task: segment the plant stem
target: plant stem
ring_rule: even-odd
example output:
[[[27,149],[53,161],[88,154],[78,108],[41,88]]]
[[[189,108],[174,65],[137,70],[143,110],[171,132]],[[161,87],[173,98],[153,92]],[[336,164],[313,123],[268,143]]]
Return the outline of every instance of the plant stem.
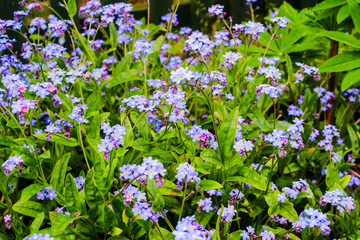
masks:
[[[185,181],[185,186],[184,190],[183,199],[179,215],[179,220],[180,222],[181,218],[185,202],[187,187],[187,178]]]
[[[90,170],[90,166],[86,156],[86,152],[83,144],[81,130],[81,125],[80,123],[78,127],[79,129],[78,134],[79,142],[80,140],[82,150],[84,155],[85,161],[86,159],[86,164],[88,168],[88,170]]]

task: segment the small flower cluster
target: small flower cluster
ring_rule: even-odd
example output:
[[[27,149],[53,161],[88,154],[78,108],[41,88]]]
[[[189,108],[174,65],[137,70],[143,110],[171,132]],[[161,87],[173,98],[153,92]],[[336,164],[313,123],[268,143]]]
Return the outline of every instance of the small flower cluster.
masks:
[[[275,235],[273,232],[269,231],[268,231],[267,227],[264,227],[261,232],[259,236],[256,236],[255,234],[255,230],[252,226],[248,226],[245,231],[244,229],[240,235],[241,236],[243,240],[252,239],[256,239],[258,238],[262,240],[273,240],[275,239]]]
[[[199,54],[206,59],[213,51],[212,49],[215,47],[215,43],[209,39],[209,37],[203,34],[203,33],[199,31],[195,31],[191,33],[191,34],[185,42],[184,50],[187,51],[192,51],[192,53],[197,53]]]
[[[88,121],[85,117],[85,115],[84,111],[88,109],[87,105],[83,104],[79,104],[73,108],[71,113],[68,117],[71,119],[75,119],[79,124],[86,123],[84,124],[88,123]]]
[[[267,141],[268,141],[273,145],[279,148],[281,148],[287,144],[288,142],[288,135],[285,130],[281,129],[274,129],[272,133],[269,134],[264,136],[264,140]]]
[[[133,205],[132,211],[134,214],[134,216],[140,216],[140,218],[141,218],[146,221],[146,220],[151,219],[152,222],[158,222],[158,220],[161,216],[162,217],[161,213],[156,213],[153,209],[151,205],[151,204],[144,202],[135,202],[134,207]]]
[[[349,89],[344,92],[343,91],[343,96],[348,98],[349,102],[355,102],[357,98],[360,103],[360,100],[359,89],[353,88],[349,88]]]
[[[166,14],[162,16],[161,15],[161,20],[166,22],[168,24],[170,23],[172,15],[172,13],[168,13]],[[178,25],[177,14],[173,14],[172,24],[175,26],[177,26]]]
[[[193,142],[198,142],[198,146],[201,147],[205,147],[209,146],[213,149],[216,150],[218,146],[218,144],[216,140],[215,135],[212,134],[207,130],[202,129],[201,126],[196,125],[192,125],[194,126],[189,130],[185,129],[185,133],[187,133],[191,138]]]
[[[83,176],[79,176],[79,177],[74,178],[75,183],[78,190],[78,191],[82,191],[84,189],[85,179]]]
[[[206,211],[207,213],[212,210],[215,209],[210,205],[212,205],[212,201],[211,198],[204,198],[206,199],[202,199],[197,202],[197,203],[199,206],[197,210],[199,212]]]
[[[308,76],[312,76],[314,79],[314,80],[318,81],[320,80],[320,76],[319,69],[315,67],[309,66],[303,63],[297,62],[295,64],[300,67],[299,72],[298,70],[295,74],[296,79],[295,84],[297,84],[301,82],[305,78],[304,74]]]
[[[4,218],[4,222],[6,223],[6,227],[7,229],[11,229],[12,225],[11,224],[12,218],[11,220],[11,215],[5,215]]]
[[[292,148],[299,149],[303,149],[304,147],[303,138],[302,140],[301,133],[305,132],[304,131],[304,127],[302,125],[304,121],[304,119],[300,120],[297,118],[295,118],[294,122],[296,123],[294,124],[289,126],[287,130],[288,134],[289,132],[290,140],[290,145]]]
[[[124,137],[126,134],[126,129],[125,127],[118,124],[112,127],[105,121],[104,120],[101,124],[101,128],[106,135],[105,138],[101,139],[101,144],[97,145],[99,153],[100,152],[105,152],[103,153],[105,157],[105,158],[109,158],[109,153],[113,148],[117,149],[119,146],[124,144]]]
[[[342,159],[342,158],[338,153],[332,152],[331,154],[331,158],[334,162],[335,164],[341,161]]]
[[[42,200],[46,199],[44,198],[50,198],[48,199],[53,200],[56,196],[57,198],[57,194],[56,194],[54,189],[50,186],[51,187],[47,187],[41,191],[37,193],[37,199]]]
[[[279,27],[283,28],[287,28],[286,27],[290,20],[285,17],[274,17],[276,18],[272,18],[271,21],[278,24],[279,26]]]
[[[228,207],[223,207],[223,209],[220,208],[217,213],[219,216],[221,213],[221,221],[224,222],[231,222],[237,211],[238,210],[235,210],[233,205],[228,205]],[[222,212],[220,211],[223,210]]]
[[[34,109],[37,103],[37,101],[29,99],[22,99],[24,100],[19,99],[19,100],[13,102],[11,106],[13,114],[14,113],[18,113],[19,115],[19,117],[23,118],[24,115],[23,114],[28,112],[30,109]]]
[[[308,183],[305,180],[301,179],[298,181],[294,181],[292,187],[293,188],[285,187],[281,191],[285,192],[277,195],[278,197],[277,201],[285,202],[286,199],[283,197],[285,197],[284,193],[289,197],[289,198],[296,199],[299,193],[302,192],[306,192],[310,194],[306,197],[308,198],[312,198],[313,195]]]
[[[256,93],[259,97],[262,94],[266,94],[270,96],[271,98],[275,99],[279,98],[282,94],[281,92],[282,92],[284,86],[282,85],[278,85],[280,86],[276,87],[266,84],[262,84],[256,87]]]
[[[327,92],[325,88],[320,87],[316,87],[313,91],[318,93],[318,100],[319,98],[322,105],[321,109],[322,111],[326,111],[331,108],[332,108],[332,104],[329,103],[330,100],[335,98],[335,94],[332,92],[328,91]]]
[[[3,168],[4,166],[4,172],[7,176],[8,175],[18,166],[19,166],[18,173],[20,176],[22,173],[22,169],[26,168],[25,167],[22,160],[21,156],[13,155],[15,156],[10,156],[8,160],[5,161],[2,165]]]
[[[181,185],[185,178],[186,183],[187,182],[196,182],[200,183],[201,179],[198,177],[198,173],[193,166],[186,162],[185,163],[181,163],[176,169],[177,171],[177,175],[176,173],[175,177],[178,181],[178,185]]]
[[[333,206],[337,206],[335,207],[342,213],[344,210],[348,213],[356,208],[356,206],[353,198],[345,194],[341,191],[338,189],[336,189],[331,191],[327,191],[320,199],[320,204],[323,206],[329,203]]]
[[[147,178],[151,179],[160,177],[161,176],[159,175],[164,176],[167,171],[164,167],[164,165],[157,160],[159,159],[154,159],[150,156],[151,157],[143,158],[143,162],[141,165],[131,164],[133,165],[128,164],[123,166],[119,168],[120,170],[120,178],[123,180],[128,180],[136,178],[141,178],[139,179],[144,180]]]
[[[280,59],[280,57],[266,58],[268,57],[261,57],[257,59],[264,64],[272,65],[276,65],[276,64]]]
[[[124,204],[126,205],[130,205],[134,200],[134,202],[147,201],[146,194],[142,192],[136,187],[130,184],[126,184],[120,191],[114,191],[114,195],[118,195],[121,190],[122,192],[123,190],[123,194]]]
[[[239,53],[229,52],[227,52],[223,55],[224,59],[225,68],[230,69],[231,69],[231,67],[235,65],[237,60],[241,58],[243,56]]]
[[[322,131],[323,135],[325,138],[325,139],[320,141],[318,144],[319,147],[325,147],[325,150],[328,151],[332,151],[333,149],[333,147],[332,142],[334,137],[340,137],[340,133],[339,132],[336,128],[336,127],[330,124],[329,124],[325,126],[324,127]]]
[[[144,38],[141,39],[137,40],[134,44],[134,48],[135,48],[133,52],[129,52],[128,54],[133,54],[133,60],[140,59],[144,59],[142,58],[148,54],[152,53],[152,48],[151,50],[152,45],[153,44]]]
[[[211,196],[215,195],[218,196],[222,196],[222,191],[218,189],[213,189],[205,191]]]
[[[240,235],[240,238],[241,236],[243,240],[249,239],[252,239],[261,238],[261,240],[274,240],[275,238],[275,234],[267,229],[267,227],[264,227],[261,231],[260,235],[258,236],[255,235],[255,229],[251,226],[247,226],[245,231],[244,229]]]
[[[65,211],[64,213],[64,209],[66,208],[65,204],[63,207],[58,207],[54,210],[62,214],[69,216],[72,215],[70,213]]]
[[[229,194],[231,197],[230,201],[229,199],[229,204],[233,204],[238,200],[242,200],[245,196],[242,192],[237,189],[233,189]]]
[[[140,112],[143,111],[152,111],[160,102],[160,100],[158,99],[151,100],[147,100],[145,96],[141,95],[137,95],[127,98],[123,99],[122,102],[127,104],[130,108],[137,108]]]
[[[214,230],[209,231],[204,228],[203,226],[196,222],[195,216],[193,215],[194,216],[189,216],[181,219],[181,220],[177,222],[177,224],[176,229],[171,233],[175,236],[175,240],[179,240],[196,239],[210,240],[211,237],[214,232]]]
[[[45,235],[41,234],[35,233],[33,234],[29,237],[25,237],[24,240],[52,240],[56,239],[54,237],[50,237],[50,235],[48,234],[43,234]]]
[[[254,239],[255,237],[255,230],[252,226],[248,226],[248,228],[247,226],[245,231],[244,229],[240,235],[242,238],[244,240],[250,239],[250,238]]]
[[[223,5],[217,4],[216,5],[212,5],[212,6],[208,8],[208,13],[209,11],[210,16],[216,16],[214,15],[221,17],[219,18],[223,18],[225,14],[223,11],[224,7]]]
[[[303,110],[299,108],[292,104],[288,107],[288,114],[291,115],[298,117],[303,116],[304,114]]]
[[[261,67],[258,69],[258,73],[262,75],[265,74],[265,78],[269,78],[274,80],[277,79],[281,79],[281,74],[280,70],[273,66],[268,66],[270,67]]]
[[[243,32],[247,35],[249,35],[255,40],[261,39],[260,38],[260,33],[262,33],[266,31],[266,27],[261,23],[259,23],[250,21],[245,24],[235,24],[233,27],[234,31],[234,35],[238,35],[239,33]]]
[[[241,139],[240,140],[235,142],[233,146],[233,147],[235,150],[235,151],[240,153],[240,156],[245,156],[246,152],[252,151],[254,147],[253,143],[249,140]]]
[[[311,208],[304,210],[300,215],[298,221],[294,222],[293,223],[293,227],[296,228],[296,231],[299,232],[308,227],[310,228],[319,227],[320,227],[321,233],[324,235],[329,235],[329,234],[331,230],[329,226],[330,226],[331,222],[327,220],[327,215],[323,213],[322,214],[319,210],[313,209],[311,206]]]
[[[355,186],[360,186],[360,178],[359,178],[353,174],[350,174],[350,179],[347,185],[348,186],[350,187]],[[348,171],[347,173],[346,171],[345,174],[340,171],[339,174],[340,178],[344,177],[345,176],[349,175]]]

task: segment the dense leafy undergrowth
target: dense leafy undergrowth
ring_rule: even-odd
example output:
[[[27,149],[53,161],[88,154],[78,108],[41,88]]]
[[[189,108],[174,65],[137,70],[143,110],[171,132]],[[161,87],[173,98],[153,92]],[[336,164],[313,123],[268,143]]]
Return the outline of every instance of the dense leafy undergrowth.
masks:
[[[68,19],[63,19],[44,2],[22,2],[25,11],[14,12],[14,20],[0,20],[1,80],[0,96],[1,120],[0,151],[2,168],[0,173],[1,211],[4,220],[1,224],[0,239],[264,239],[356,239],[359,235],[359,172],[355,161],[359,156],[359,129],[357,120],[359,103],[359,55],[360,41],[355,37],[360,28],[359,5],[357,1],[326,0],[315,7],[299,12],[286,3],[261,22],[234,23],[224,12],[221,5],[212,6],[207,13],[215,19],[218,31],[209,35],[184,27],[177,27],[177,2],[170,13],[162,17],[163,24],[156,25],[134,19],[131,5],[123,3],[102,6],[98,0],[92,0],[78,9],[75,0],[60,3],[68,12]],[[14,40],[7,35],[11,32],[23,41],[21,52],[16,53],[12,47]],[[35,17],[43,8],[53,12],[46,18]],[[248,1],[254,19],[256,1]]]

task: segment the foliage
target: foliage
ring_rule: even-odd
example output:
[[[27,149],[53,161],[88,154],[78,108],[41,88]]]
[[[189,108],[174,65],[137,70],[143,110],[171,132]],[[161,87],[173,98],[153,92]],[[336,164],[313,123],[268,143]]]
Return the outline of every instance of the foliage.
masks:
[[[356,239],[359,234],[359,175],[356,161],[359,157],[359,120],[355,121],[360,103],[359,86],[359,3],[355,0],[325,0],[312,9],[297,11],[286,2],[266,19],[267,25],[256,21],[256,1],[247,1],[253,20],[237,25],[224,13],[221,5],[210,6],[208,15],[216,19],[218,32],[210,36],[185,27],[177,28],[177,12],[179,2],[163,17],[161,26],[134,19],[131,4],[119,3],[102,6],[98,0],[92,0],[79,8],[74,0],[61,3],[68,12],[69,19],[63,19],[55,12],[46,19],[29,17],[50,6],[35,1],[23,6],[25,10],[14,13],[14,20],[0,20],[1,79],[0,98],[1,117],[0,124],[0,149],[2,169],[0,174],[1,212],[4,220],[0,227],[0,239],[256,239]],[[12,50],[13,40],[7,34],[13,30],[26,40],[18,56]],[[79,18],[82,25],[77,25],[73,18]]]

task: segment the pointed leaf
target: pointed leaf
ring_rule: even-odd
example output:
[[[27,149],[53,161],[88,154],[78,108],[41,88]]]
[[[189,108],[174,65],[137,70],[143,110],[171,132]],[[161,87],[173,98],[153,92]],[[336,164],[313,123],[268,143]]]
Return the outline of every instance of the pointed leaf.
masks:
[[[352,19],[356,28],[359,33],[360,31],[360,6],[358,2],[354,0],[348,0],[349,9],[351,14]]]
[[[347,74],[344,78],[341,84],[341,91],[345,91],[352,86],[357,83],[360,82],[360,68],[349,72]]]
[[[232,157],[231,156],[235,139],[236,132],[238,121],[239,114],[238,109],[238,107],[237,107],[231,111],[227,116],[224,121],[221,125],[218,138],[218,143],[220,148],[221,158],[223,163]]]
[[[351,70],[360,67],[360,52],[354,52],[346,52],[338,54],[333,57],[329,59],[319,67],[320,72],[339,72]]]
[[[36,202],[31,201],[28,201],[24,202],[17,202],[17,203],[13,205],[13,210],[21,214],[35,218],[41,213],[44,212],[48,212],[48,211],[43,204]]]

